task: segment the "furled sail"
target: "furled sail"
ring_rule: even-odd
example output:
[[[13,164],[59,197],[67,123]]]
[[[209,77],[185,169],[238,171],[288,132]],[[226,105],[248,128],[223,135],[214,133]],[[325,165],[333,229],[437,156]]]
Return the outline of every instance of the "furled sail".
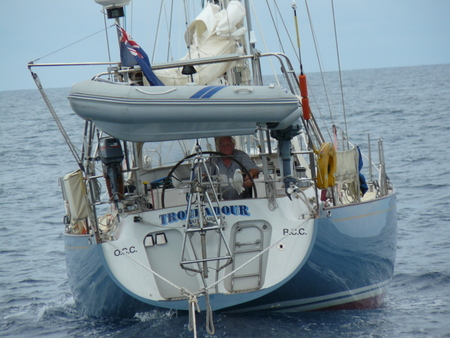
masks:
[[[219,6],[209,3],[205,6],[203,10],[190,25],[185,35],[186,45],[189,46],[188,51],[181,60],[186,60],[232,54],[244,54],[244,49],[240,41],[243,35],[246,31],[246,27],[240,27],[243,19],[246,13],[243,5],[238,1],[231,1],[226,9],[220,10]],[[195,66],[196,72],[193,76],[193,80],[197,85],[218,84],[217,79],[236,65],[236,62],[207,64]],[[184,85],[191,81],[191,77],[182,73],[182,68],[171,68],[173,69],[155,70],[157,77],[166,85]]]

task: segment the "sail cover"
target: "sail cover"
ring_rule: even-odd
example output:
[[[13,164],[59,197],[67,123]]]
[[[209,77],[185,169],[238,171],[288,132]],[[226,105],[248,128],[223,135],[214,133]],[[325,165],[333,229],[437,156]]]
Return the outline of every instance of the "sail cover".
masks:
[[[209,3],[204,8],[202,11],[190,25],[185,34],[186,45],[189,46],[187,54],[180,60],[186,60],[232,54],[245,54],[242,45],[239,41],[246,31],[245,27],[240,27],[242,21],[246,13],[244,6],[238,1],[231,1],[226,9],[220,10],[219,6]],[[217,79],[236,65],[236,62],[229,62],[225,63],[219,63],[195,66],[197,73],[193,75],[193,79],[196,84],[203,85],[215,83]],[[164,70],[155,70],[156,76],[166,85],[184,85],[191,81],[190,77],[181,73],[182,68],[173,68]]]

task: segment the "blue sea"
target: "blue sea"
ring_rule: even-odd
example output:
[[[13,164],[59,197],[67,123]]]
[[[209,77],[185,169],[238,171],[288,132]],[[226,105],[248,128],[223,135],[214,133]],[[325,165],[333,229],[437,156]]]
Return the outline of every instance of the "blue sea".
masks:
[[[380,309],[284,314],[214,315],[215,337],[450,337],[450,64],[412,67],[347,71],[342,73],[344,86],[349,138],[367,151],[367,132],[371,135],[374,148],[379,137],[383,137],[387,171],[398,192],[398,248],[395,272],[384,306]],[[77,168],[75,162],[37,90],[0,91],[0,182],[0,337],[192,337],[186,314],[169,311],[155,311],[137,314],[134,319],[120,320],[81,318],[77,313],[67,280],[62,231],[64,210],[57,178]],[[74,144],[80,145],[83,123],[71,112],[67,98],[68,88],[47,90]],[[198,337],[209,337],[205,328],[205,314],[197,315]],[[329,73],[326,78],[332,83],[339,83],[336,73]],[[322,79],[311,74],[312,87]],[[328,112],[324,109],[320,112],[329,120]]]

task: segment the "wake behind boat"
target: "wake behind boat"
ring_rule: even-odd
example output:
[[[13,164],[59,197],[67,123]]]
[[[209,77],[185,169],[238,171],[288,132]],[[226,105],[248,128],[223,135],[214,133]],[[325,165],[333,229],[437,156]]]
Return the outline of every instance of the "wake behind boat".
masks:
[[[305,73],[297,74],[285,53],[261,53],[256,49],[248,1],[207,1],[185,32],[187,54],[179,60],[150,65],[147,55],[122,27],[122,18],[129,1],[96,0],[110,19],[115,20],[121,49],[121,61],[89,80],[75,84],[69,95],[72,110],[85,121],[83,148],[80,153],[71,142],[43,89],[36,74],[32,74],[76,160],[78,168],[60,179],[66,209],[64,238],[69,281],[78,311],[89,316],[132,316],[137,312],[156,308],[192,311],[223,312],[276,311],[287,312],[329,309],[367,309],[381,306],[394,270],[396,247],[396,209],[395,192],[386,174],[382,140],[378,141],[378,164],[373,164],[369,141],[369,176],[362,174],[363,156],[345,137],[340,143],[335,126],[329,132],[331,139],[327,142],[310,107]],[[285,85],[263,82],[262,59],[272,59],[282,71]],[[30,63],[29,68],[49,65]],[[209,321],[208,332],[215,331]]]

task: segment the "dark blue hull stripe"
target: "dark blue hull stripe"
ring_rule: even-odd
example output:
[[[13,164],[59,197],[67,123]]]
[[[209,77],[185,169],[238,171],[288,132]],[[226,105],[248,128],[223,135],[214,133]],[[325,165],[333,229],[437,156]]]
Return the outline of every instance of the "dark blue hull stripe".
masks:
[[[356,303],[375,297],[383,296],[386,292],[390,279],[373,285],[349,290],[331,294],[308,298],[300,298],[293,300],[279,302],[275,300],[269,301],[264,304],[253,306],[243,306],[235,310],[228,311],[225,309],[222,311],[232,313],[239,313],[255,311],[261,311],[268,310],[278,312],[291,312],[308,311],[321,309],[325,309],[336,306],[345,306],[349,304]]]
[[[204,98],[208,98],[212,97],[215,93],[224,88],[226,87],[224,86],[209,86],[200,90],[196,93],[190,97],[191,99]]]

